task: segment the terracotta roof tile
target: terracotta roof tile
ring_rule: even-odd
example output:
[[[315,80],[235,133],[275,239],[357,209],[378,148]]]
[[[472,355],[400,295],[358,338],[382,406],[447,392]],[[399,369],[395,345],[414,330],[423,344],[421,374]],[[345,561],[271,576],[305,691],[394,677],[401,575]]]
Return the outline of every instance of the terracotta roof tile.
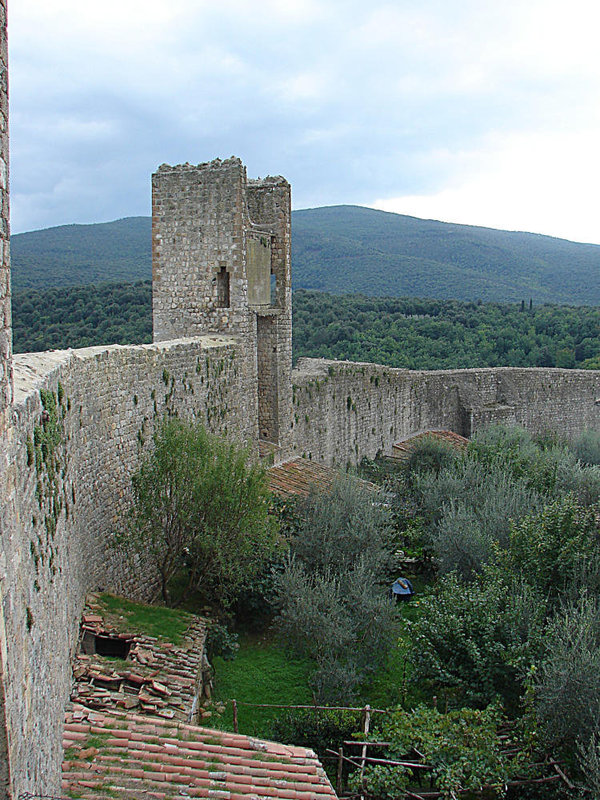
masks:
[[[469,443],[468,439],[452,431],[442,430],[431,430],[419,433],[396,443],[392,447],[392,458],[402,459],[406,458],[415,445],[425,438],[429,437],[448,442],[456,448],[460,450],[465,448]]]
[[[135,708],[136,713],[146,713],[186,721],[191,718],[201,670],[207,621],[199,617],[192,617],[181,646],[152,637],[120,630],[113,621],[107,621],[101,613],[102,607],[91,594],[82,617],[82,642],[88,653],[78,652],[73,669],[75,681],[71,697],[73,701],[90,708],[105,710],[121,708],[127,710]],[[93,640],[97,635],[102,641],[108,638],[121,639],[131,644],[126,659],[108,661],[93,651]]]
[[[63,767],[63,792],[93,800],[109,797],[134,800],[138,798],[183,796],[245,800],[272,798],[276,800],[335,800],[336,795],[314,752],[305,748],[269,742],[231,733],[192,726],[184,723],[115,712],[102,715],[76,705],[67,715],[64,733],[65,761]]]
[[[301,458],[297,458],[272,467],[268,472],[270,490],[281,497],[292,496],[307,497],[312,488],[318,491],[326,491],[330,489],[334,482],[341,474],[339,470]],[[364,485],[377,490],[375,485],[366,481],[361,481]]]

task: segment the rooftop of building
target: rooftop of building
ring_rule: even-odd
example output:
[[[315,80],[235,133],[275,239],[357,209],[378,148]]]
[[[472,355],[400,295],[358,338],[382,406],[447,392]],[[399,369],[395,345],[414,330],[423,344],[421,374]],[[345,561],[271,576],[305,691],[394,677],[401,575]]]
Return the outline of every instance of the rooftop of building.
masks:
[[[340,477],[340,470],[313,462],[304,458],[297,458],[269,468],[269,489],[275,494],[281,497],[307,497],[312,490],[319,492],[326,492],[330,490],[336,479]],[[361,481],[365,486],[377,491],[378,487],[367,481]]]
[[[337,796],[314,752],[303,747],[280,744],[237,734],[194,726],[179,722],[130,714],[102,713],[76,706],[67,714],[64,733],[63,794],[88,800],[112,798],[165,800],[178,797],[217,798],[224,800],[335,800]]]
[[[132,614],[127,613],[127,608],[136,608],[136,604],[121,599],[122,606],[110,612],[101,596],[89,595],[82,618],[80,644],[73,666],[74,681],[71,696],[72,702],[97,710],[132,710],[139,714],[150,714],[165,718],[186,721],[196,720],[201,713],[199,704],[202,688],[202,670],[207,620],[194,615],[179,615],[176,620],[184,627],[178,634],[173,624],[173,635],[168,638],[143,632],[132,621]]]

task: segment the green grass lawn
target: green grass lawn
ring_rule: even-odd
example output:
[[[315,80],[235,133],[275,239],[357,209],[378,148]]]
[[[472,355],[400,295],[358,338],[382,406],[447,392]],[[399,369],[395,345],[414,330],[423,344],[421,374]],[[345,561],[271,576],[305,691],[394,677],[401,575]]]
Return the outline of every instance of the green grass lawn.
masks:
[[[136,632],[166,640],[175,644],[180,644],[184,633],[190,624],[191,616],[188,612],[176,609],[139,604],[124,598],[105,593],[99,596],[99,602],[103,615],[121,629],[128,632]]]
[[[260,709],[246,706],[242,703],[270,703],[290,705],[312,704],[313,700],[308,682],[313,666],[312,661],[295,658],[269,632],[243,634],[240,638],[240,647],[234,661],[225,661],[219,657],[214,658],[215,678],[215,704],[226,704],[225,712],[220,716],[214,712],[209,725],[233,731],[232,699],[237,699],[239,732],[268,738],[270,734],[270,722],[283,711],[275,709]],[[398,644],[391,651],[386,662],[365,685],[356,704],[361,705],[368,703],[373,707],[386,708],[401,706],[410,708],[427,699],[411,680],[411,669],[408,657],[410,640],[399,634]],[[398,606],[398,619],[414,619],[419,613],[418,599]],[[425,588],[427,581],[421,581],[420,589]]]
[[[233,730],[232,706],[230,700],[235,698],[238,702],[288,704],[286,705],[312,704],[312,696],[307,682],[312,666],[311,661],[296,658],[285,650],[271,635],[263,633],[259,635],[246,634],[240,638],[240,647],[234,661],[225,661],[219,657],[214,658],[215,678],[215,701],[226,703],[226,710],[220,718],[215,716],[210,721],[211,726]],[[238,720],[240,733],[268,738],[271,720],[281,711],[274,709],[261,709],[238,705]]]

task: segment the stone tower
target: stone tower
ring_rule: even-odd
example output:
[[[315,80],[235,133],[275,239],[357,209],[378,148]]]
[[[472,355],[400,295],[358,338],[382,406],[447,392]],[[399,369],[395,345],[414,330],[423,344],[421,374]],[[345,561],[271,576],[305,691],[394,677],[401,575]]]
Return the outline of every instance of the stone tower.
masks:
[[[243,375],[247,391],[247,410],[254,422],[255,439],[272,444],[276,459],[288,455],[291,436],[291,211],[289,183],[280,176],[248,181],[245,168],[238,157],[196,165],[161,166],[153,177],[153,319],[154,341],[161,341],[212,333],[236,336],[239,340]]]

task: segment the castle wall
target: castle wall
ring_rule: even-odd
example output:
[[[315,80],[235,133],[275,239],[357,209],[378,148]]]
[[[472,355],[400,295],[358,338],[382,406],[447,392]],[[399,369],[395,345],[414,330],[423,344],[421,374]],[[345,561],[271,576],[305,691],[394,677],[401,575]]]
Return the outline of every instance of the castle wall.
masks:
[[[70,656],[77,641],[79,619],[85,594],[94,589],[108,589],[147,599],[156,584],[156,576],[142,563],[123,563],[121,554],[109,545],[112,537],[125,523],[130,497],[130,476],[150,442],[155,424],[168,413],[200,420],[210,428],[245,441],[252,433],[246,398],[252,394],[239,368],[239,348],[233,337],[217,336],[151,345],[126,347],[114,346],[15,356],[15,398],[9,427],[0,438],[0,592],[5,630],[0,649],[13,797],[25,792],[59,795],[63,713],[71,682]],[[5,710],[0,701],[0,724]]]
[[[9,234],[9,197],[8,174],[9,141],[8,136],[8,69],[6,0],[0,0],[0,438],[6,425],[12,400],[12,345]],[[4,599],[0,588],[0,800],[8,796],[10,781],[8,751],[8,735],[6,721],[6,698],[4,686],[6,680],[7,646],[3,617]],[[2,557],[2,552],[0,548],[0,562]]]
[[[153,324],[155,341],[164,341],[178,336],[227,331],[239,335],[241,344],[240,358],[249,386],[253,387],[255,439],[261,438],[277,444],[279,455],[289,452],[290,443],[291,305],[290,251],[291,235],[290,185],[281,176],[247,181],[245,168],[238,158],[195,165],[161,166],[153,176]],[[273,280],[277,291],[270,291]]]
[[[533,432],[556,431],[570,437],[588,429],[600,430],[600,375],[597,371],[552,369],[498,368],[438,371],[409,371],[365,363],[341,362],[302,358],[293,372],[293,452],[317,461],[342,467],[358,463],[362,458],[390,452],[393,443],[412,434],[431,429],[449,429],[466,436],[484,425],[496,422],[520,425]]]
[[[8,135],[8,68],[6,22],[6,0],[0,0],[0,428],[2,424],[2,416],[5,409],[10,405],[12,393],[11,363],[12,341],[11,318],[9,238]]]

